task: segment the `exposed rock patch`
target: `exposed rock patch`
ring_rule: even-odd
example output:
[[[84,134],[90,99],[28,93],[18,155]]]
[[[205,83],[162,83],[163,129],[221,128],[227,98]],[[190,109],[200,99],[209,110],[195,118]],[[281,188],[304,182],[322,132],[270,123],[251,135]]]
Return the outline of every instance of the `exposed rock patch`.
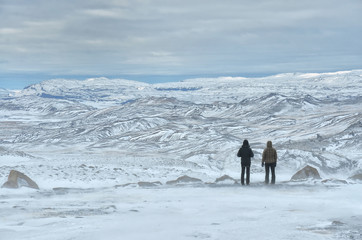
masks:
[[[154,187],[160,186],[163,184],[159,181],[151,182],[141,181],[137,183],[129,183],[118,185],[113,186],[116,188],[125,187]]]
[[[202,180],[201,180],[197,178],[193,178],[186,175],[180,177],[175,180],[173,180],[166,182],[166,184],[171,185],[177,184],[194,183],[202,183]]]
[[[61,194],[74,193],[87,193],[92,192],[95,190],[92,188],[84,188],[86,189],[80,188],[76,188],[60,187],[55,187],[54,189],[53,187],[53,191],[57,194]]]
[[[326,179],[322,181],[322,183],[326,183],[339,184],[347,184],[349,183],[345,180],[335,179]]]
[[[142,182],[138,182],[138,186],[143,187],[153,187],[162,185],[162,183],[158,181],[156,182],[144,182],[140,181]]]
[[[358,173],[360,174],[356,174],[350,177],[349,179],[354,180],[362,181],[362,173]]]
[[[135,183],[128,183],[124,184],[119,184],[114,186],[114,188],[118,188],[131,186],[135,186]]]
[[[296,181],[311,179],[321,179],[320,175],[317,169],[312,167],[308,165],[307,166],[297,172],[292,176],[291,180]]]
[[[15,189],[23,186],[36,189],[39,189],[38,185],[31,179],[27,176],[24,174],[20,172],[15,170],[11,170],[8,177],[8,181],[3,184],[2,187],[3,188],[15,188]]]
[[[221,184],[219,183],[224,184],[230,184],[228,183],[236,184],[237,182],[238,181],[233,178],[227,175],[223,175],[223,176],[216,179],[215,182],[216,183]]]

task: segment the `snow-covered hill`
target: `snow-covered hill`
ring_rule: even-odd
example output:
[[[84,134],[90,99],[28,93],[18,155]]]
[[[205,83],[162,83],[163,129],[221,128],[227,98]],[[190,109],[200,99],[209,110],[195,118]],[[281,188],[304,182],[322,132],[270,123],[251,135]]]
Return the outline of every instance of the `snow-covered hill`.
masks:
[[[30,155],[55,160],[72,158],[78,159],[101,158],[105,161],[133,161],[133,165],[170,167],[183,168],[192,171],[210,171],[215,175],[223,173],[236,174],[239,164],[235,156],[238,148],[244,139],[249,139],[256,154],[254,162],[254,171],[259,172],[260,156],[267,140],[272,140],[280,154],[280,171],[291,174],[306,164],[310,164],[318,168],[325,176],[341,175],[345,178],[361,169],[362,145],[362,70],[317,74],[283,74],[261,78],[238,78],[226,77],[202,79],[191,79],[180,82],[157,84],[149,84],[120,79],[110,79],[102,78],[82,80],[54,79],[30,86],[9,97],[0,100],[1,146],[8,151],[21,151]],[[147,177],[155,177],[151,174]]]
[[[0,98],[5,98],[9,96],[9,91],[5,89],[0,88]]]

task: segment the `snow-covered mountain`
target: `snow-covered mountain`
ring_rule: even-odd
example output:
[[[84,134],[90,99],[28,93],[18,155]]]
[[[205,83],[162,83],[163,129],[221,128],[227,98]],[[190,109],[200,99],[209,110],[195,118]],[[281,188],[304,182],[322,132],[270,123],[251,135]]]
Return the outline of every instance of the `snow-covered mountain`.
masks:
[[[0,88],[0,98],[5,98],[9,96],[9,91],[5,89]]]
[[[261,78],[222,77],[218,78],[191,79],[180,82],[157,84],[150,84],[120,79],[101,78],[82,80],[55,79],[32,85],[0,101],[1,140],[0,145],[7,153],[20,151],[35,157],[58,160],[62,159],[83,158],[118,159],[123,164],[140,165],[144,167],[157,166],[179,167],[197,171],[232,172],[239,168],[236,152],[244,139],[249,139],[256,154],[253,164],[259,166],[261,153],[267,140],[272,140],[279,153],[280,170],[290,174],[306,164],[314,165],[326,176],[340,175],[347,177],[361,168],[362,148],[362,70],[316,74],[283,74]],[[263,171],[255,167],[253,171]]]
[[[26,96],[24,95],[39,96],[45,98],[64,99],[77,101],[106,102],[123,103],[127,101],[148,97],[175,97],[182,100],[187,100],[198,103],[211,103],[215,101],[230,102],[232,103],[241,101],[247,98],[258,96],[263,96],[269,93],[277,93],[287,95],[299,96],[308,94],[317,97],[341,97],[349,95],[359,95],[354,87],[362,85],[362,70],[356,70],[342,72],[315,74],[281,74],[273,76],[261,78],[252,78],[230,77],[188,79],[181,82],[174,82],[158,84],[151,84],[121,79],[94,78],[83,80],[76,80],[56,79],[45,81],[39,84],[31,85],[20,92],[16,96]]]

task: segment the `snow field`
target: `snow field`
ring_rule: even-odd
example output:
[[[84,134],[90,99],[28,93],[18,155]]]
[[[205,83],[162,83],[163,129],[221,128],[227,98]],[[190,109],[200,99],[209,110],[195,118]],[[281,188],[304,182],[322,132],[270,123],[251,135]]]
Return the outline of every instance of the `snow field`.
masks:
[[[1,239],[109,239],[273,239],[361,239],[362,229],[359,223],[362,219],[362,207],[360,203],[362,193],[360,184],[332,187],[317,185],[288,185],[282,184],[271,186],[253,184],[244,188],[239,185],[211,187],[190,186],[143,188],[126,187],[122,188],[72,189],[41,190],[35,191],[23,188],[19,190],[0,189],[1,201],[0,217],[3,223],[0,228]]]

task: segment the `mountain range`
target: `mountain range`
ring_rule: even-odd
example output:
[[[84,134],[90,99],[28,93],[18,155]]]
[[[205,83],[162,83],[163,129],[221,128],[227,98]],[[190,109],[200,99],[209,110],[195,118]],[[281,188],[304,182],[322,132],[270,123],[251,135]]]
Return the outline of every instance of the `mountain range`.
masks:
[[[227,77],[190,79],[179,82],[151,84],[121,79],[95,78],[83,80],[55,79],[42,82],[18,91],[0,90],[0,156],[19,156],[28,158],[61,160],[74,158],[89,159],[116,159],[123,165],[142,165],[143,167],[164,166],[202,171],[229,172],[239,168],[239,161],[236,156],[237,151],[244,139],[248,139],[255,154],[253,166],[260,165],[261,154],[268,140],[272,141],[279,154],[279,168],[281,172],[291,173],[308,164],[315,167],[326,176],[347,176],[361,171],[362,145],[362,70],[330,73],[310,73],[282,74],[260,78]],[[255,167],[253,172],[263,171]]]

